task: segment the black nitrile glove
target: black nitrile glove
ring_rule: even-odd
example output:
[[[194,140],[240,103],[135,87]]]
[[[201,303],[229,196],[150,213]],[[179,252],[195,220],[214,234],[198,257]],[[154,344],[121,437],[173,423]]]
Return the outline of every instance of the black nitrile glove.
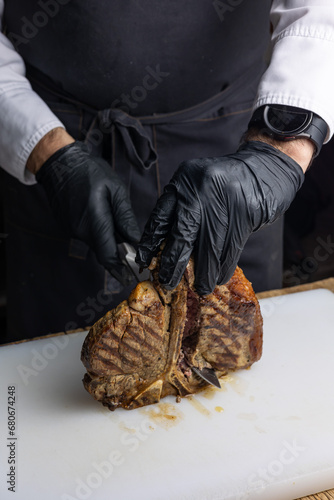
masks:
[[[166,244],[162,253],[159,278],[161,283],[170,289],[175,287],[180,281],[190,257],[194,252],[195,264],[195,285],[199,294],[210,294],[216,285],[224,284],[230,279],[237,265],[241,253],[250,234],[265,224],[273,222],[287,210],[304,179],[304,175],[300,166],[288,156],[268,144],[256,141],[244,143],[236,153],[224,157],[197,159],[182,163],[165,189],[147,223],[139,245],[136,260],[143,267],[148,266],[153,256],[157,253],[162,242],[166,239]]]
[[[128,284],[133,278],[121,263],[118,254],[115,233],[124,241],[134,243],[140,239],[140,232],[124,185],[105,160],[90,155],[86,146],[81,142],[76,142],[62,148],[49,158],[42,166],[36,175],[36,179],[44,187],[54,214],[59,223],[69,237],[76,238],[86,243],[95,253],[100,263],[118,280],[124,285]]]

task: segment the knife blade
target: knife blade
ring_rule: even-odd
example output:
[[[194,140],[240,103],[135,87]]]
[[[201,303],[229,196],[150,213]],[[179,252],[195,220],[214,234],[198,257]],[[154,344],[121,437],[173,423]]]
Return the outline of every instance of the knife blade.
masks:
[[[118,244],[118,250],[120,258],[123,264],[130,270],[137,282],[147,281],[151,279],[151,274],[148,268],[144,269],[141,269],[135,260],[136,252],[135,248],[130,244],[125,242],[121,242],[123,243]]]
[[[210,384],[218,388],[222,388],[221,387],[219,380],[216,375],[214,370],[211,368],[206,368],[200,369],[194,366],[191,366],[191,369],[200,377]]]

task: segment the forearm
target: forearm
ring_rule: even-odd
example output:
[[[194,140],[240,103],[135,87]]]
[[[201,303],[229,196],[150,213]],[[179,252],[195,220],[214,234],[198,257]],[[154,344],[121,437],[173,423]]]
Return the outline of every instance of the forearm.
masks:
[[[315,151],[315,147],[312,141],[306,138],[299,138],[289,141],[279,141],[272,138],[266,135],[262,134],[256,129],[250,129],[245,136],[245,141],[259,141],[264,142],[271,145],[289,156],[299,164],[305,174],[312,161]]]
[[[76,141],[63,129],[59,127],[52,130],[45,135],[37,144],[31,153],[28,159],[26,167],[29,171],[35,175],[43,164],[58,150],[67,145]]]

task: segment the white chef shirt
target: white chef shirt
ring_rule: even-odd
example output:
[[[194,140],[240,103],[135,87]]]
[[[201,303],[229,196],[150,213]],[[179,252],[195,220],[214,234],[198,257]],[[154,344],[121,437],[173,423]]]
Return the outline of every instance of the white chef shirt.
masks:
[[[328,141],[334,133],[334,0],[272,0],[271,19],[273,27],[271,61],[260,82],[254,108],[270,103],[290,105],[310,110],[321,116],[328,125]],[[26,162],[33,149],[42,137],[54,128],[64,126],[43,101],[32,89],[25,75],[24,62],[11,43],[4,35],[0,33],[0,166],[26,184],[35,184],[35,176],[26,169]],[[0,0],[0,20],[4,10],[4,0]]]

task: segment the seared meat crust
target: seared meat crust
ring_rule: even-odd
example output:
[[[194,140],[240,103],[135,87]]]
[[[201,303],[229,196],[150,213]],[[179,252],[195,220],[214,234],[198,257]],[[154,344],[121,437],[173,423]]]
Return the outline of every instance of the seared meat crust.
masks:
[[[192,259],[179,285],[173,291],[166,291],[158,282],[158,259],[152,269],[153,281],[145,281],[138,284],[128,298],[94,324],[87,336],[82,347],[81,359],[87,370],[83,380],[84,386],[93,397],[112,410],[118,407],[130,409],[158,402],[162,398],[168,395],[184,396],[198,392],[208,384],[191,370],[191,366],[213,368],[219,378],[231,371],[251,366],[262,355],[262,319],[259,305],[251,285],[245,277],[241,269],[237,268],[227,285],[217,286],[212,294],[199,297],[194,288],[194,270]]]

